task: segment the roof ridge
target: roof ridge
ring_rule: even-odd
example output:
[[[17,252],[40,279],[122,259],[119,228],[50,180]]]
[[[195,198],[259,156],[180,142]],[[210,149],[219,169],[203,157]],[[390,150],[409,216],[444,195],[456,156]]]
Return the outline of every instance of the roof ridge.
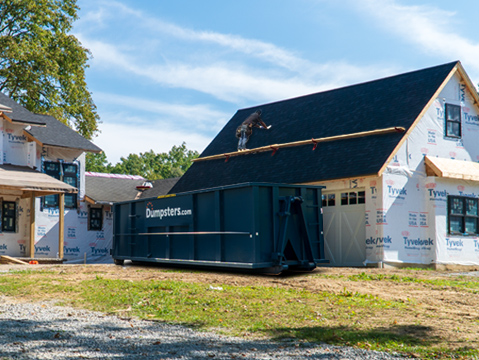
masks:
[[[365,81],[353,84],[336,87],[329,89],[288,98],[257,105],[249,107],[238,109],[237,112],[245,110],[254,110],[259,108],[263,106],[266,106],[274,104],[307,97],[318,94],[324,94],[330,92],[340,91],[346,89],[354,87],[377,82],[409,75],[442,67],[451,66],[451,71],[454,66],[461,62],[458,60],[450,62],[420,69],[408,71],[403,73],[390,75],[380,78]]]
[[[104,173],[85,171],[85,176],[95,177],[114,178],[118,179],[139,180],[146,180],[145,178],[139,175],[119,174],[108,173]]]

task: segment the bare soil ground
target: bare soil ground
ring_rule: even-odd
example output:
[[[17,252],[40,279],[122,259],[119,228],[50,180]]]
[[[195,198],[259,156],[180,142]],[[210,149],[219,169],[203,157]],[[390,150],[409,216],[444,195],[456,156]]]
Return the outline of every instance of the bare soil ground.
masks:
[[[299,289],[303,289],[314,293],[325,291],[338,294],[345,291],[376,296],[381,299],[414,303],[398,315],[398,312],[383,311],[375,315],[384,326],[404,326],[407,332],[415,332],[415,336],[426,336],[441,339],[440,343],[446,343],[455,348],[465,346],[479,349],[479,291],[459,286],[441,285],[424,282],[404,281],[382,281],[366,280],[352,281],[347,277],[357,274],[382,274],[390,276],[395,274],[399,277],[409,277],[427,280],[460,280],[479,281],[476,272],[465,273],[441,271],[427,271],[403,269],[347,268],[319,268],[309,273],[281,275],[256,275],[196,270],[175,272],[163,267],[128,265],[124,266],[106,265],[36,265],[27,267],[22,265],[0,265],[0,273],[12,269],[18,270],[29,269],[46,269],[61,272],[63,279],[67,278],[73,282],[92,279],[99,275],[104,278],[130,280],[174,280],[206,284],[214,286],[226,285],[245,286],[266,286]],[[329,276],[315,276],[320,274]]]

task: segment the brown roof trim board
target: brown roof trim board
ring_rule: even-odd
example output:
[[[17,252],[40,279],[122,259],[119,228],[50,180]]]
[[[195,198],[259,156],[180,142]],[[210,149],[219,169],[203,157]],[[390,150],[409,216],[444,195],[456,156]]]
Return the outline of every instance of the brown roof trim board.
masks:
[[[29,125],[31,126],[46,127],[46,124],[42,124],[37,122],[31,122],[24,120],[15,120],[11,118],[3,112],[0,112],[0,116],[2,117],[9,122],[13,124],[24,125],[28,126]]]
[[[0,165],[0,189],[18,190],[25,193],[32,192],[38,193],[42,195],[65,193],[77,193],[78,189],[69,185],[46,174],[34,170],[27,167],[10,165]]]
[[[400,133],[406,130],[404,127],[388,127],[390,128],[379,129],[368,131],[354,133],[320,138],[314,138],[310,140],[306,140],[265,146],[247,150],[226,153],[193,159],[192,162],[197,162],[225,158],[227,160],[231,157],[258,153],[272,151],[273,155],[277,150],[290,147],[313,145],[315,149],[317,144],[323,142],[334,141],[357,138],[357,137],[361,137],[394,133]]]
[[[0,113],[3,112],[12,112],[12,109],[9,107],[0,103]]]
[[[396,147],[379,171],[378,176],[382,175],[386,169],[388,165],[397,153],[407,139],[414,130],[420,121],[444,88],[453,76],[458,72],[462,78],[466,82],[466,86],[472,95],[475,101],[475,105],[479,104],[479,96],[476,91],[471,81],[467,75],[459,60],[447,76],[426,105],[406,132],[403,137],[398,143]]]

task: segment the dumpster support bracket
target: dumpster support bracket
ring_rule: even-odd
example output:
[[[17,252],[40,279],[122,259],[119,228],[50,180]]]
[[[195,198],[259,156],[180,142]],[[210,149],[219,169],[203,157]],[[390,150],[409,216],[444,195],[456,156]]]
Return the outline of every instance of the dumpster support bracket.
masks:
[[[287,260],[284,253],[288,242],[287,235],[288,226],[289,222],[293,220],[291,211],[294,210],[299,216],[299,224],[300,222],[302,236],[301,237],[305,253],[308,263],[302,266],[310,270],[316,268],[316,263],[314,259],[311,245],[311,241],[307,227],[306,221],[303,210],[303,198],[299,196],[286,196],[280,198],[280,211],[278,212],[279,220],[279,232],[275,251],[272,257],[277,266],[283,266],[286,270],[287,268],[286,262]],[[301,257],[296,254],[299,260]],[[292,247],[295,252],[297,251]]]

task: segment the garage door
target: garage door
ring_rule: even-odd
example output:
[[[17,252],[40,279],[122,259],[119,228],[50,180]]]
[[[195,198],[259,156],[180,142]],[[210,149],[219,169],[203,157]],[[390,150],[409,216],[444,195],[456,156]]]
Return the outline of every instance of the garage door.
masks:
[[[325,248],[325,254],[331,265],[336,266],[364,266],[363,262],[366,260],[365,249],[365,191],[355,189],[323,193],[323,213]]]

